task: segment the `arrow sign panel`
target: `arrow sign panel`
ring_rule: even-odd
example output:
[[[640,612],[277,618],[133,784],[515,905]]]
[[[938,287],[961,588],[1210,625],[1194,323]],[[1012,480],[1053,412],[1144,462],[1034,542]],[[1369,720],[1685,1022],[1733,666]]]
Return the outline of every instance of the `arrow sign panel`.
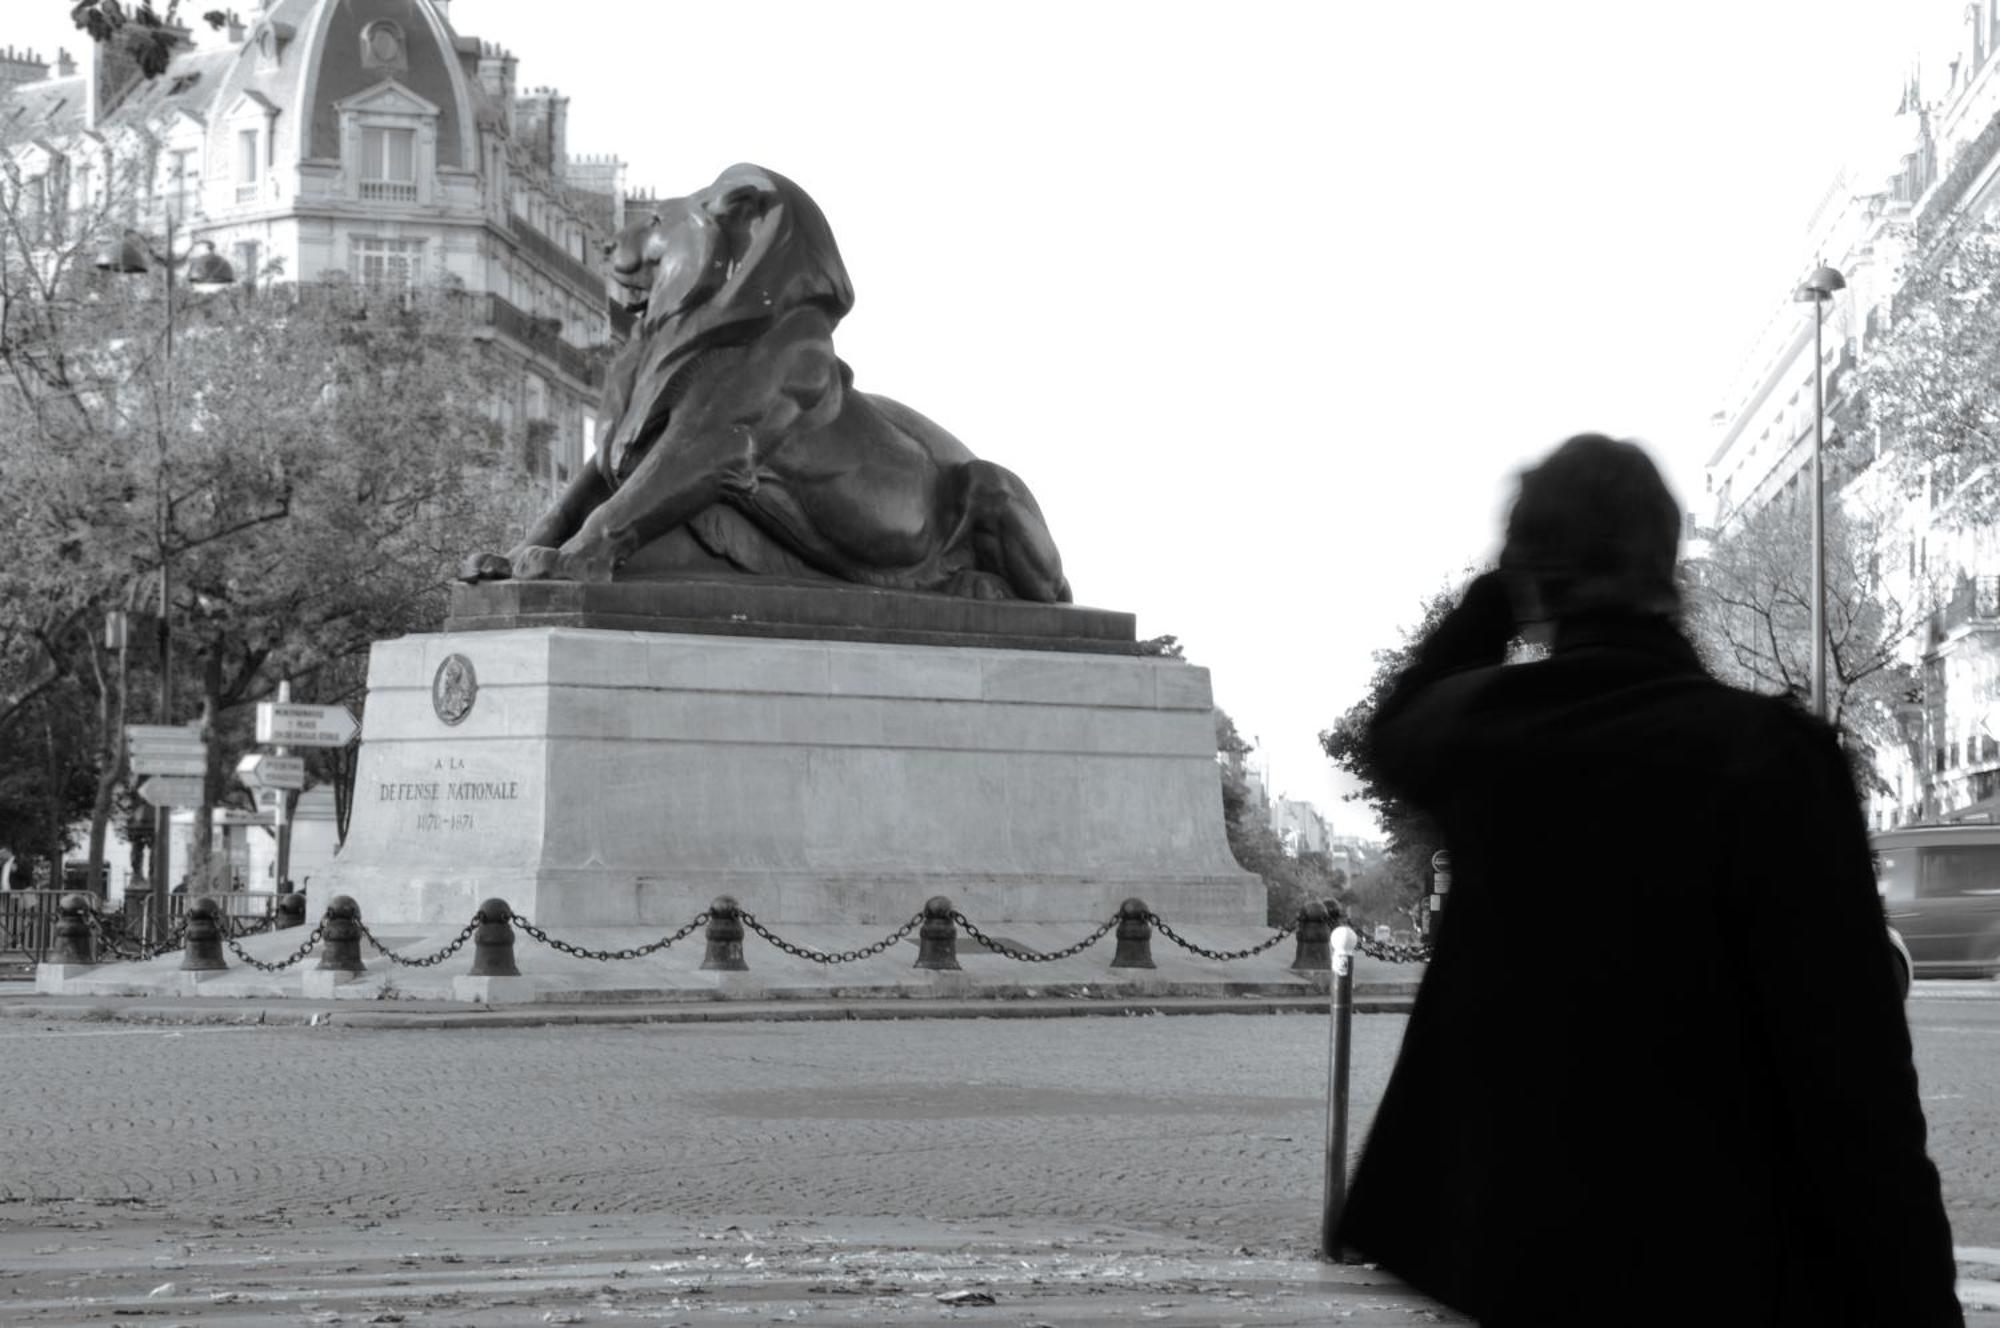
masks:
[[[189,726],[126,725],[126,735],[129,750],[135,753],[152,752],[183,754],[202,752],[205,748],[198,724]]]
[[[141,798],[154,807],[198,807],[202,800],[204,781],[200,778],[187,778],[154,776],[145,780],[138,791]]]
[[[208,767],[205,748],[196,748],[191,753],[171,752],[132,752],[130,759],[131,770],[135,775],[168,776],[202,776]]]
[[[290,789],[304,789],[306,771],[303,758],[262,753],[254,753],[242,756],[235,771],[243,783],[253,788]]]
[[[358,725],[352,713],[344,707],[276,702],[262,702],[257,705],[256,741],[262,744],[282,746],[339,747],[351,742],[358,732]]]
[[[177,742],[201,742],[199,721],[183,725],[150,725],[130,724],[125,726],[128,740],[133,742],[154,741],[170,743]]]

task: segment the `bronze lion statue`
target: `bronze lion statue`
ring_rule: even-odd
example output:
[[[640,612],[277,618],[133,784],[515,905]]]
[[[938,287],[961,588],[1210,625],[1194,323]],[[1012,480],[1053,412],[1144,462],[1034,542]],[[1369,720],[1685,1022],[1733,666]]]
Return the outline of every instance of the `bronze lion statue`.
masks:
[[[610,251],[615,277],[641,321],[608,374],[601,401],[599,452],[509,554],[475,553],[464,559],[461,579],[626,580],[721,573],[826,580],[975,597],[1069,602],[1072,595],[1039,507],[1021,479],[977,457],[947,431],[894,400],[853,390],[851,369],[835,355],[831,333],[853,303],[852,289],[827,223],[817,205],[790,180],[758,167],[738,164],[700,192],[669,202],[625,231]]]

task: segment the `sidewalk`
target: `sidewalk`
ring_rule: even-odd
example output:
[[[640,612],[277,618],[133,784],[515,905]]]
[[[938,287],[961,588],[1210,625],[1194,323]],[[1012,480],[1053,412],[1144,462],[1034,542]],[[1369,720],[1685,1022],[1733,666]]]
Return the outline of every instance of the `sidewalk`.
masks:
[[[918,1218],[797,1220],[746,1215],[700,1223],[598,1216],[405,1220],[391,1216],[364,1229],[316,1225],[219,1230],[152,1218],[92,1231],[93,1219],[79,1211],[74,1222],[0,1223],[0,1267],[11,1273],[9,1324],[112,1324],[139,1317],[233,1328],[277,1321],[375,1323],[434,1321],[496,1327],[644,1320],[694,1326],[801,1321],[871,1325],[959,1322],[1047,1328],[1143,1323],[1176,1327],[1467,1324],[1368,1266],[1215,1251],[1195,1241],[1123,1229],[1003,1220],[947,1223]]]
[[[1326,995],[1098,996],[971,997],[954,999],[895,997],[680,1001],[613,1000],[604,1002],[503,1005],[408,999],[357,1000],[300,998],[228,999],[137,996],[54,996],[37,994],[31,982],[0,982],[0,1021],[81,1021],[176,1025],[331,1025],[360,1029],[460,1029],[654,1023],[781,1022],[839,1020],[1067,1018],[1081,1016],[1324,1013],[1329,1009]],[[1405,984],[1381,984],[1380,988],[1356,989],[1356,1013],[1406,1013],[1414,996]]]
[[[791,1219],[742,1214],[701,1223],[602,1215],[384,1220],[356,1226],[246,1223],[226,1229],[153,1217],[101,1220],[79,1207],[26,1223],[0,1219],[0,1269],[9,1275],[8,1324],[109,1325],[139,1318],[237,1328],[276,1322],[337,1323],[443,1322],[497,1328],[642,1320],[699,1328],[783,1321],[872,1325],[971,1323],[1026,1328],[1095,1328],[1142,1323],[1175,1328],[1304,1328],[1471,1323],[1370,1266],[1216,1250],[1193,1240],[1104,1226],[1077,1226],[1007,1219],[946,1223],[923,1218]],[[2000,1326],[2000,1284],[1969,1277],[1959,1285],[1971,1328]],[[1961,1271],[1994,1251],[1961,1250]]]

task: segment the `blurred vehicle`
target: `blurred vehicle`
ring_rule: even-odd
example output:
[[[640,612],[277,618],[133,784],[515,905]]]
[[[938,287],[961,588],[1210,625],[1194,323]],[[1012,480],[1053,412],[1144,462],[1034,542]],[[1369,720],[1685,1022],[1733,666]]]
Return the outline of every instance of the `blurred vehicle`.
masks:
[[[1973,976],[1990,977],[2000,973],[2000,825],[1963,824],[1913,827],[1878,832],[1870,837],[1887,921],[1899,937],[1915,977]]]
[[[1893,926],[1888,926],[1887,931],[1896,965],[1900,993],[1905,999],[1909,996],[1913,981],[1913,963],[1908,949],[1900,934]]]

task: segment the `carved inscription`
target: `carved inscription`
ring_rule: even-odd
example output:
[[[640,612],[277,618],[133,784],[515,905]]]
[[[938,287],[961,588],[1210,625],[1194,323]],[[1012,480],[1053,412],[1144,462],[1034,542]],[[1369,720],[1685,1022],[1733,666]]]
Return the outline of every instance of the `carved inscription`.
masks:
[[[431,777],[397,781],[377,781],[377,802],[414,804],[410,828],[425,834],[447,834],[474,830],[478,827],[477,804],[516,801],[521,797],[521,783],[517,780],[472,778],[463,774],[464,758],[445,757],[435,760]]]

